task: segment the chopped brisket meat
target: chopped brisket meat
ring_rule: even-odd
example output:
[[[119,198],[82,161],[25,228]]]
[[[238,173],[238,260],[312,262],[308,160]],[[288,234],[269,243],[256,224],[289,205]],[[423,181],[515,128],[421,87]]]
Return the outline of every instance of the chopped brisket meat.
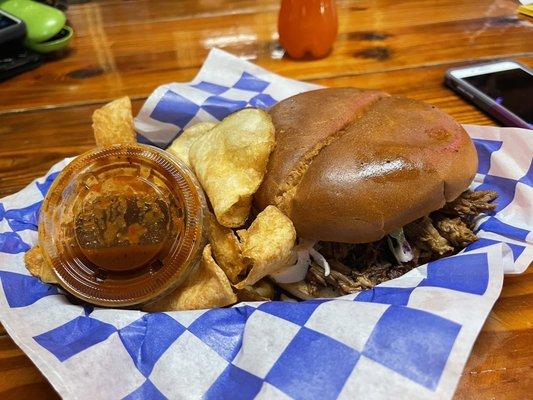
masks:
[[[477,237],[459,217],[451,219],[452,218],[444,218],[440,220],[436,221],[435,226],[442,237],[444,237],[452,246],[462,248],[466,247],[469,244],[477,240]]]
[[[309,268],[306,279],[317,286],[329,286],[337,290],[342,294],[348,294],[357,292],[362,290],[361,285],[350,277],[332,269],[328,276],[324,276],[324,270],[316,264],[312,264]]]
[[[476,234],[472,231],[474,219],[481,213],[493,211],[497,205],[490,203],[497,198],[497,193],[489,190],[475,192],[465,191],[456,199],[430,215],[419,219],[403,227],[405,235],[411,246],[414,256],[413,260],[399,265],[390,251],[385,238],[375,242],[362,244],[353,244],[326,242],[318,242],[317,250],[328,260],[332,272],[326,277],[322,268],[315,264],[311,264],[306,277],[306,281],[311,294],[318,295],[320,287],[330,287],[337,290],[341,294],[348,294],[371,288],[385,281],[399,277],[417,266],[448,255],[456,253],[469,244],[477,240]]]
[[[409,243],[423,251],[437,254],[441,256],[451,253],[454,249],[450,244],[447,239],[440,235],[439,231],[434,226],[432,221],[429,217],[425,216],[405,226],[404,231]]]
[[[496,199],[498,195],[496,192],[489,190],[483,190],[481,191],[465,191],[456,199],[446,204],[439,212],[454,217],[459,217],[463,219],[465,218],[474,217],[482,213],[490,212],[495,210],[496,204],[491,203]]]

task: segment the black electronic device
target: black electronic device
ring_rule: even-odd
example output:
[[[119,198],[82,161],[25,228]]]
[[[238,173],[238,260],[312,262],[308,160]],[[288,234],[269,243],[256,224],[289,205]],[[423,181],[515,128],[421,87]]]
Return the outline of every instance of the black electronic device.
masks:
[[[37,67],[42,64],[42,57],[38,54],[24,47],[21,42],[11,42],[7,44],[0,45],[0,82],[24,72]]]
[[[18,18],[4,11],[0,10],[0,45],[14,41],[21,40],[25,37],[26,33],[26,27],[24,22]],[[2,56],[2,48],[0,48],[0,56]]]
[[[504,60],[450,69],[446,74],[446,84],[462,96],[505,125],[533,129],[533,75],[530,69],[519,63],[508,60]]]

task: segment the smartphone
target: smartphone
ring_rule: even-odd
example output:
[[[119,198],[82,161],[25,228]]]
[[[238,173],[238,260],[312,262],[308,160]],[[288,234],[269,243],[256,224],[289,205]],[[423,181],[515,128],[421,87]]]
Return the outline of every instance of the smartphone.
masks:
[[[529,68],[517,62],[508,60],[502,60],[489,63],[478,64],[465,67],[455,68],[448,70],[445,77],[446,84],[452,89],[506,126],[512,126],[533,129],[533,74]]]
[[[4,11],[0,10],[0,44],[14,41],[23,39],[26,34],[26,27],[23,21],[16,17]]]
[[[26,35],[26,24],[22,21],[16,17],[1,10],[0,11],[0,46],[5,43],[9,43],[15,41],[24,39]],[[0,56],[1,56],[4,48],[0,47]]]

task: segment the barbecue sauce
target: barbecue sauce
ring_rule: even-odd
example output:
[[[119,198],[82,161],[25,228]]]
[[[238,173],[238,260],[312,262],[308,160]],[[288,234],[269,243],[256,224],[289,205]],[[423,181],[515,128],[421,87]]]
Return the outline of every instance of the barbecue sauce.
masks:
[[[66,167],[55,180],[43,204],[39,226],[39,241],[62,286],[72,294],[86,301],[103,306],[129,306],[149,302],[176,288],[189,273],[194,273],[205,239],[202,225],[205,200],[199,185],[191,171],[171,155],[150,146],[128,144],[96,149],[83,154]]]

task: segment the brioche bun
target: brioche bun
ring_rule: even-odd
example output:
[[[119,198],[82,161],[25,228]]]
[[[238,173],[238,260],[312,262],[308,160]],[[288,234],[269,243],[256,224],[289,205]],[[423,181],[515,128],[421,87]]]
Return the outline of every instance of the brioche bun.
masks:
[[[379,91],[348,88],[328,88],[298,94],[273,106],[269,111],[276,129],[276,147],[270,157],[265,178],[255,196],[256,208],[263,209],[270,204],[277,206],[292,219],[299,236],[308,239],[352,243],[364,243],[378,240],[388,233],[436,210],[455,198],[467,188],[475,176],[477,165],[477,155],[470,137],[455,120],[435,107],[416,100],[395,96]]]

